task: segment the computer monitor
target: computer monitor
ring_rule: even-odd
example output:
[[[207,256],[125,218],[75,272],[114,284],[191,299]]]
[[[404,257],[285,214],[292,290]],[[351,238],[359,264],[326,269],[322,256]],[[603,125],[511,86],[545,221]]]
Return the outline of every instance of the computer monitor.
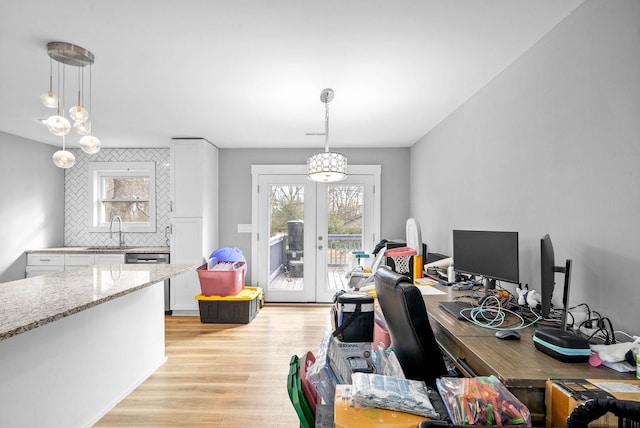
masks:
[[[518,232],[464,230],[453,230],[453,253],[455,271],[485,277],[488,281],[486,285],[486,289],[495,289],[496,280],[519,284],[519,265]]]
[[[550,237],[547,233],[541,240],[541,315],[543,317],[548,317],[550,313],[552,305],[552,299],[555,286],[555,273],[564,273],[563,306],[562,322],[561,327],[566,330],[567,307],[569,296],[571,273],[571,260],[567,259],[564,267],[555,265],[555,259],[553,245]]]

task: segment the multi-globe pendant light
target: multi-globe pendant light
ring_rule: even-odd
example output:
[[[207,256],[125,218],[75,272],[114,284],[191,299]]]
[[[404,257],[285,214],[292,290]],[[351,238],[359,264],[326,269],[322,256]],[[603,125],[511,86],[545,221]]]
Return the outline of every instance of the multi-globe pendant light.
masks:
[[[50,58],[50,70],[49,91],[42,94],[41,99],[45,107],[56,108],[56,114],[49,117],[46,122],[48,130],[54,135],[62,137],[62,150],[56,152],[53,157],[54,164],[61,168],[71,168],[75,162],[75,156],[65,148],[65,137],[70,131],[72,127],[82,137],[79,142],[81,149],[88,154],[93,154],[99,152],[101,145],[100,140],[92,134],[90,111],[91,107],[91,66],[94,62],[94,56],[90,51],[76,45],[64,42],[49,42],[47,46],[47,52]],[[78,91],[77,104],[70,108],[68,113],[73,125],[64,115],[66,69],[67,65],[76,67],[78,72]],[[85,66],[89,66],[89,111],[84,105],[84,70]],[[53,90],[53,60],[57,61],[58,95]],[[59,71],[62,64],[62,72]]]
[[[308,176],[310,180],[321,182],[335,182],[343,180],[347,177],[346,168],[347,170],[347,159],[343,154],[329,151],[329,113],[328,104],[334,99],[334,91],[328,87],[321,92],[320,99],[325,105],[325,151],[314,155],[308,158],[307,162]]]

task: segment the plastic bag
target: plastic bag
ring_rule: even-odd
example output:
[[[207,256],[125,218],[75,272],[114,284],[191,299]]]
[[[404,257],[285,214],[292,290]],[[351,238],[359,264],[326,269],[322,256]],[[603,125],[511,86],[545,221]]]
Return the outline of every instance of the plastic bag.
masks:
[[[328,355],[328,349],[331,339],[331,335],[326,335],[320,343],[316,356],[316,362],[310,366],[307,371],[307,378],[315,387],[323,402],[333,406],[336,386],[338,384],[338,380],[330,365]]]
[[[509,425],[531,426],[531,416],[528,408],[523,404],[494,376],[486,377],[464,378],[445,377],[437,379],[437,386],[452,421],[457,425],[481,425],[485,426],[496,425],[502,426]]]
[[[438,414],[435,410],[429,398],[426,386],[424,382],[374,374],[362,373],[352,373],[352,387],[350,405],[354,407],[372,407],[405,412],[432,418],[439,418]]]

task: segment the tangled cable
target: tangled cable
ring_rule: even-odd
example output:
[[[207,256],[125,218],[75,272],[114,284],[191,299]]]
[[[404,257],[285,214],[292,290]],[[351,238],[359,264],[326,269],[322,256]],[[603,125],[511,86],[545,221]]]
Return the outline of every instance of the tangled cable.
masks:
[[[462,316],[468,321],[478,326],[494,330],[514,330],[526,328],[532,325],[542,318],[529,309],[535,318],[533,321],[528,322],[518,313],[504,307],[500,298],[494,295],[490,295],[483,299],[479,306],[460,310]],[[504,324],[508,322],[507,315],[511,315],[516,318],[515,323],[509,323],[509,326]]]

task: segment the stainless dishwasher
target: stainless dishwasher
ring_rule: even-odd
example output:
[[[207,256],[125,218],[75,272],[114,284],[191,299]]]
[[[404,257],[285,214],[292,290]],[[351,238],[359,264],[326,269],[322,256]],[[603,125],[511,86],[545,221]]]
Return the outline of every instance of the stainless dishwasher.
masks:
[[[127,253],[125,256],[125,263],[128,264],[147,263],[151,264],[156,263],[169,264],[169,253]],[[164,281],[164,307],[166,315],[171,313],[170,302],[170,280],[168,279]]]

